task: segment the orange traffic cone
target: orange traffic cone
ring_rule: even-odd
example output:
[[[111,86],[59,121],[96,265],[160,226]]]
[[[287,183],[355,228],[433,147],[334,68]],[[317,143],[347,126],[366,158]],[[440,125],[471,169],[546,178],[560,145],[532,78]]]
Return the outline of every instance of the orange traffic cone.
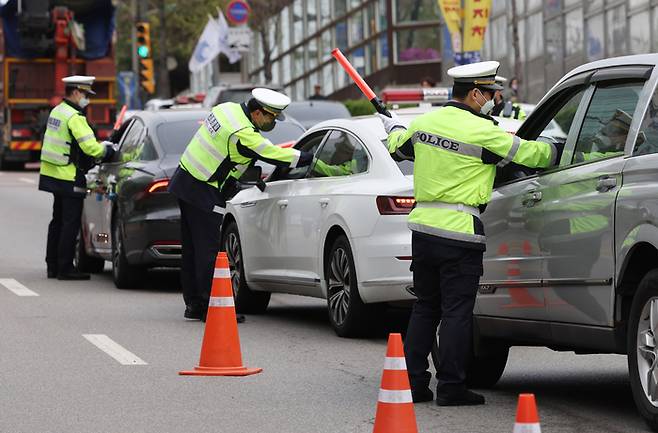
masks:
[[[397,333],[390,333],[389,338],[377,407],[373,433],[414,433],[418,432],[410,386],[406,366],[401,335]]]
[[[227,256],[225,252],[220,252],[217,256],[207,317],[199,364],[191,371],[180,371],[179,375],[214,376],[245,376],[262,372],[260,368],[247,368],[242,365],[242,360],[230,274]]]
[[[517,408],[516,421],[514,426],[513,433],[541,433],[541,431],[537,409],[534,394],[520,394]]]

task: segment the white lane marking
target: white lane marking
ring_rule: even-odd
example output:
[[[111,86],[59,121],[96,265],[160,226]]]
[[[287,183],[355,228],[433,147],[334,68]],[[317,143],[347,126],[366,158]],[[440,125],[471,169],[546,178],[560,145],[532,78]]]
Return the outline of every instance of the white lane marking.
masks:
[[[83,337],[91,343],[123,365],[148,365],[147,363],[114,341],[104,334],[83,334]]]
[[[32,184],[36,184],[36,181],[32,179],[23,177],[18,178],[18,180],[22,182]]]
[[[4,286],[15,294],[19,296],[39,296],[37,293],[29,289],[14,279],[0,279],[0,284]]]

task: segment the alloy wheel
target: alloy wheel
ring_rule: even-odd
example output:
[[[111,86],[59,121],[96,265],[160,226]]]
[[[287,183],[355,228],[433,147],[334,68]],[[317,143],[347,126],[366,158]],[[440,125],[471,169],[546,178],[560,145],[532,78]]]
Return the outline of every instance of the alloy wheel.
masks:
[[[123,245],[118,224],[114,228],[113,250],[112,255],[113,273],[116,279],[117,275],[118,276],[120,264],[120,256],[122,252]]]
[[[344,248],[337,248],[332,255],[329,268],[328,289],[329,307],[332,318],[335,324],[339,326],[343,324],[347,316],[350,302],[351,290],[351,276],[348,256]]]
[[[637,364],[639,376],[646,398],[654,407],[658,407],[658,324],[658,297],[653,297],[648,299],[643,308],[638,325],[637,340]]]
[[[225,247],[227,254],[231,276],[232,285],[234,297],[236,296],[238,291],[241,277],[241,253],[239,239],[235,233],[231,232],[227,236]]]

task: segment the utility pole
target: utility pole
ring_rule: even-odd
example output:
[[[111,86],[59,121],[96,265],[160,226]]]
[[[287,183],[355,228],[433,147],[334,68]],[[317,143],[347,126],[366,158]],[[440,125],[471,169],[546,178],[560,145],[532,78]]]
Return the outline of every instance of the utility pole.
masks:
[[[139,71],[139,67],[137,53],[137,45],[136,28],[136,24],[138,20],[139,11],[138,9],[137,0],[131,0],[131,16],[132,20],[131,31],[132,60],[132,69],[134,76],[135,87],[135,91],[136,99],[140,101]]]

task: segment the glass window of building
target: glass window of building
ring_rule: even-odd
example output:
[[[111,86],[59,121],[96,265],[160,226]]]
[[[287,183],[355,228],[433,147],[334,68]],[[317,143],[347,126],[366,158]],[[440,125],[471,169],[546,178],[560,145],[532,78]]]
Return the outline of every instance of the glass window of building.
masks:
[[[649,11],[645,10],[630,17],[629,23],[630,37],[630,49],[631,53],[636,54],[646,53],[650,52],[650,36],[651,38],[650,18]]]
[[[348,46],[347,27],[347,21],[341,21],[336,23],[335,30],[335,38],[336,46],[342,51],[346,51]]]
[[[334,0],[334,18],[338,18],[346,14],[347,10],[347,0]]]
[[[552,16],[557,14],[560,12],[561,8],[561,1],[559,0],[546,0],[544,3],[545,14],[548,16]]]
[[[632,10],[640,8],[648,5],[649,4],[649,0],[629,0],[629,8]]]
[[[320,27],[323,27],[329,24],[332,19],[332,0],[319,0],[319,7]]]
[[[406,22],[411,22],[434,21],[439,20],[440,16],[440,9],[439,9],[437,0],[393,0],[395,13],[395,19],[397,23]]]
[[[382,31],[387,29],[388,25],[387,14],[387,0],[378,0],[377,5],[377,15],[379,18],[378,30]]]
[[[507,20],[507,15],[502,15],[491,22],[491,44],[493,51],[493,58],[500,59],[506,57],[508,53],[508,48],[507,35],[508,31]]]
[[[397,62],[401,63],[406,62],[433,61],[440,59],[441,39],[440,30],[440,26],[431,26],[433,27],[417,28],[399,30],[395,32],[397,48]]]
[[[304,59],[304,46],[296,49],[293,53],[293,79],[298,77],[303,74],[305,70]]]
[[[282,66],[281,64],[282,70],[282,83],[286,83],[290,82],[292,78],[291,73],[291,55],[286,55],[281,59]]]
[[[541,7],[542,3],[542,1],[540,0],[527,0],[527,11],[529,12],[533,12],[537,9]],[[522,0],[516,0],[519,1],[524,1]]]
[[[348,78],[349,79],[347,74],[342,67],[339,67],[335,62],[334,65],[334,75],[336,78],[336,89],[340,89],[346,86],[348,82]]]
[[[323,88],[324,94],[328,94],[333,93],[334,89],[334,82],[333,63],[327,63],[322,69],[322,81],[321,81]]]
[[[318,64],[318,54],[319,56],[318,47],[318,38],[313,38],[306,44],[308,59],[307,58],[308,69],[314,69]]]
[[[591,0],[583,2],[585,4],[586,8],[586,12],[589,12],[601,10],[603,7],[604,1],[602,0]]]
[[[301,42],[304,36],[303,19],[303,4],[301,0],[296,0],[293,4],[292,14],[293,24],[293,43],[297,44]]]
[[[290,23],[290,9],[286,6],[281,13],[280,29],[281,35],[281,48],[284,52],[288,50],[291,46]]]
[[[604,23],[603,14],[598,14],[591,17],[586,20],[586,34],[587,60],[590,61],[601,59],[604,57],[605,50],[604,27]]]
[[[607,43],[608,55],[613,56],[626,54],[627,31],[626,30],[626,8],[624,4],[606,11],[607,31]]]
[[[274,58],[278,56],[280,52],[279,50],[278,37],[279,35],[274,31],[276,30],[274,26],[270,26],[268,30],[268,36],[269,44],[272,50],[271,54],[271,58]],[[255,39],[260,39],[260,37],[256,37]]]
[[[545,55],[546,63],[552,65],[562,62],[563,54],[563,42],[562,37],[563,31],[562,18],[561,16],[548,21],[547,20],[545,29],[546,35],[545,48],[546,52]]]
[[[317,7],[316,0],[306,0],[306,22],[307,28],[306,35],[312,35],[316,33],[318,29],[317,24],[318,17],[317,14]]]
[[[359,11],[351,15],[348,20],[349,24],[349,41],[350,45],[354,45],[360,43],[364,38],[364,33],[363,12],[364,11],[360,10]]]
[[[583,2],[579,0],[564,0],[564,9],[566,10],[572,7],[577,5],[581,5]]]
[[[387,33],[382,33],[377,40],[377,44],[378,56],[377,54],[378,61],[377,66],[378,64],[378,69],[382,69],[386,68],[389,64],[389,53]]]
[[[377,70],[376,47],[376,42],[371,42],[366,45],[366,73],[371,74]]]
[[[364,29],[365,27],[364,33],[365,37],[371,36],[377,33],[377,22],[376,7],[376,3],[372,2],[365,7],[364,12],[364,18],[365,22]]]
[[[362,0],[350,0],[349,4],[350,4],[349,10],[354,9],[360,6],[363,2]]]
[[[331,59],[331,51],[336,45],[333,41],[332,35],[333,33],[330,28],[321,33],[321,46],[320,50],[321,60],[323,62]]]
[[[658,51],[658,7],[654,7],[652,11],[652,28],[654,29],[653,34],[653,51]]]
[[[583,12],[581,7],[568,12],[565,16],[565,47],[566,55],[570,56],[581,52],[583,45]]]
[[[496,16],[506,11],[506,6],[507,0],[492,0],[492,9],[491,14],[492,16]],[[519,2],[519,0],[517,0],[517,5]]]
[[[527,34],[528,47],[527,49],[528,59],[532,60],[543,56],[543,50],[544,46],[543,39],[543,20],[542,13],[540,12],[529,16],[526,30]]]
[[[366,62],[365,49],[363,46],[356,49],[349,55],[350,62],[361,76],[366,75],[365,60]]]
[[[518,31],[519,44],[520,58],[521,62],[526,62],[526,19],[521,19],[523,20],[519,20],[517,25]],[[512,31],[510,28],[510,35]],[[512,57],[512,62],[514,60]]]

